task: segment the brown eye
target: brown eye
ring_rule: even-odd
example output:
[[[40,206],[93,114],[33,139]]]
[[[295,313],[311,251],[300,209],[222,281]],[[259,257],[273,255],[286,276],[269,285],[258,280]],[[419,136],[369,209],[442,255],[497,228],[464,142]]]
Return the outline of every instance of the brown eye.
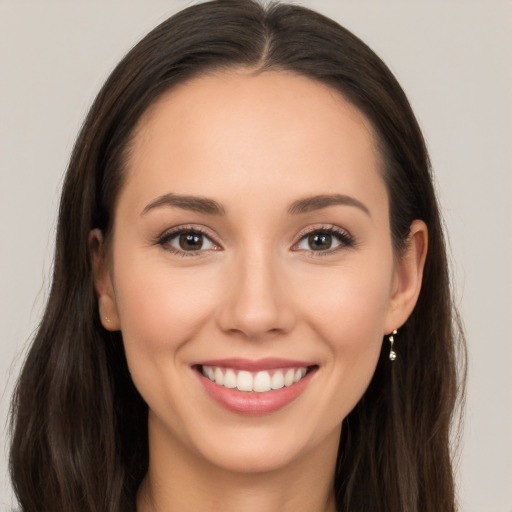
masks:
[[[308,239],[309,248],[314,251],[318,251],[327,250],[332,247],[333,239],[332,235],[329,233],[316,232],[318,233],[309,234]]]
[[[175,232],[165,236],[159,241],[159,244],[171,251],[178,253],[195,252],[216,249],[217,247],[208,236],[196,230],[187,229],[186,230],[176,231]]]
[[[295,250],[299,250],[320,253],[327,253],[334,252],[336,249],[346,247],[352,247],[354,244],[354,240],[350,234],[337,228],[325,228],[311,231],[303,236],[295,246]]]
[[[179,234],[179,239],[179,248],[186,251],[193,251],[200,250],[203,245],[203,235],[199,233],[187,232]]]

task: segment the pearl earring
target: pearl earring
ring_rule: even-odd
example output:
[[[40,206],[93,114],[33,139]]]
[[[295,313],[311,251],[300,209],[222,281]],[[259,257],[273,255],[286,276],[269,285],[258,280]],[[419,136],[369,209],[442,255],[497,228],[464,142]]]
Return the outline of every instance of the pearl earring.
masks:
[[[397,355],[393,348],[394,342],[394,335],[398,334],[396,328],[389,337],[390,347],[389,357],[390,361],[395,361],[397,356]]]

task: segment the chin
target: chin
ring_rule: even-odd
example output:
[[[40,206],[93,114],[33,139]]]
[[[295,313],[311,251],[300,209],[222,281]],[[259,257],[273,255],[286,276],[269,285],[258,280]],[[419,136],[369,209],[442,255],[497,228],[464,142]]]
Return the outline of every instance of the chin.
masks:
[[[336,454],[342,425],[335,425],[331,431],[298,430],[290,431],[290,426],[276,425],[270,425],[267,420],[267,424],[249,427],[240,425],[238,429],[233,426],[217,434],[211,430],[208,435],[204,435],[195,443],[195,447],[201,458],[217,468],[232,473],[246,474],[265,473],[283,470],[289,467],[293,467],[321,452],[325,453]]]
[[[230,473],[247,474],[267,473],[281,470],[293,464],[302,455],[299,447],[278,447],[274,445],[263,448],[258,448],[250,443],[244,446],[230,446],[229,450],[211,450],[203,456],[208,458],[211,464],[220,469]]]

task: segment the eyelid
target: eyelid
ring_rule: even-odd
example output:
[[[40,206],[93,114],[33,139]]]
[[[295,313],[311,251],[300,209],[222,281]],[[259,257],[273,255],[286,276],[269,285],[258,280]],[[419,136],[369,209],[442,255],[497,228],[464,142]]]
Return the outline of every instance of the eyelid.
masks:
[[[156,237],[154,241],[155,245],[160,245],[163,249],[175,254],[182,256],[196,256],[213,251],[222,250],[221,245],[216,241],[216,237],[207,229],[205,227],[192,224],[188,224],[186,225],[180,225],[168,229]],[[202,249],[194,251],[184,251],[169,245],[168,242],[174,238],[185,232],[190,232],[200,234],[209,240],[215,247],[214,249]]]
[[[292,250],[308,252],[313,256],[323,256],[335,253],[339,250],[353,247],[356,245],[356,241],[352,234],[347,230],[335,225],[331,225],[321,224],[322,225],[309,226],[300,231],[295,242],[292,246]],[[328,233],[337,238],[340,243],[334,248],[321,251],[317,251],[304,249],[295,249],[302,240],[308,236],[317,232],[322,233]]]
[[[192,224],[186,224],[172,227],[166,230],[156,237],[154,241],[154,245],[160,245],[163,249],[175,254],[183,256],[195,256],[213,251],[223,250],[222,246],[216,241],[216,236],[212,234],[210,230],[204,226]],[[335,225],[319,224],[320,225],[309,226],[301,230],[290,250],[308,252],[314,256],[319,256],[332,254],[342,249],[352,247],[356,245],[356,241],[350,232],[347,230]],[[185,232],[194,232],[200,234],[208,239],[216,247],[213,249],[201,249],[194,251],[184,251],[168,245],[168,241]],[[297,248],[298,244],[306,237],[317,232],[329,233],[339,241],[339,245],[331,249],[317,251]]]

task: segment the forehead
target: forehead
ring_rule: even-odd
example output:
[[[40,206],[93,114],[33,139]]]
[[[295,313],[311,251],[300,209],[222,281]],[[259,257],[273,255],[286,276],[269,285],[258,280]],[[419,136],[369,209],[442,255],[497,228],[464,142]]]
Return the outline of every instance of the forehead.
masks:
[[[127,182],[141,195],[154,195],[159,187],[168,187],[170,192],[213,195],[222,201],[227,192],[245,194],[248,190],[256,193],[260,188],[279,187],[284,191],[297,194],[324,193],[341,186],[340,193],[350,192],[357,181],[365,183],[367,188],[378,187],[381,193],[383,184],[379,172],[380,160],[371,124],[361,112],[338,92],[324,84],[290,72],[272,71],[255,74],[243,69],[201,76],[186,82],[169,91],[151,106],[141,119],[137,127],[127,167]]]

